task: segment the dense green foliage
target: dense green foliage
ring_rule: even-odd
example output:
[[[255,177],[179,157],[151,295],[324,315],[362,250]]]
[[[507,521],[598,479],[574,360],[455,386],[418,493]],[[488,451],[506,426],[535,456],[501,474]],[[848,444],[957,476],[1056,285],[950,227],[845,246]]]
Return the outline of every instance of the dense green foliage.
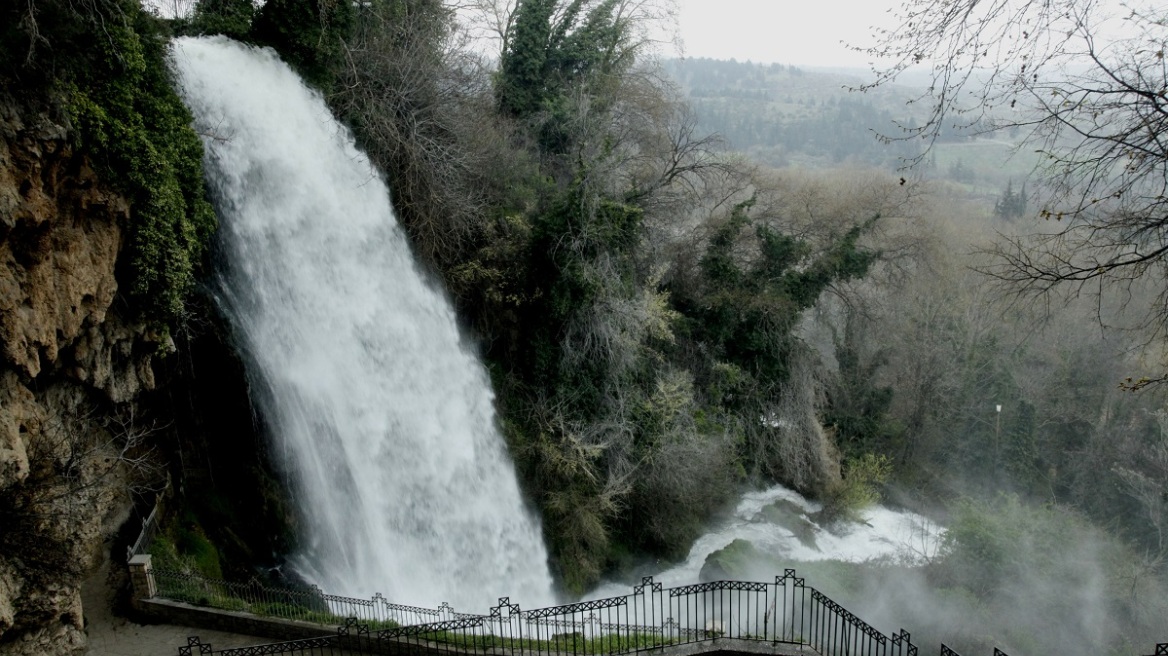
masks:
[[[256,6],[249,0],[204,0],[196,5],[189,26],[182,26],[190,31],[201,34],[221,34],[238,40],[247,38],[256,12]]]
[[[621,4],[616,0],[589,2],[585,0],[531,0],[518,3],[515,10],[513,35],[503,51],[495,87],[500,109],[504,114],[540,125],[536,131],[542,148],[549,152],[564,153],[570,145],[571,135],[567,125],[573,118],[575,94],[584,91],[592,102],[607,102],[611,99],[604,87],[613,87],[613,77],[622,74],[634,62],[634,50],[628,47],[628,27],[617,14]]]
[[[447,281],[463,311],[484,338],[485,353],[499,396],[502,424],[523,482],[542,511],[545,533],[564,586],[578,591],[637,552],[681,555],[712,513],[747,479],[783,479],[808,490],[825,491],[838,483],[829,447],[815,436],[796,439],[780,425],[759,425],[758,417],[791,411],[810,417],[807,398],[786,391],[787,406],[775,407],[773,397],[788,388],[793,353],[808,353],[791,334],[799,318],[831,284],[862,276],[878,254],[860,244],[876,223],[858,220],[815,238],[787,234],[784,216],[768,210],[752,215],[746,198],[731,211],[703,205],[699,186],[744,185],[749,173],[717,159],[705,141],[691,141],[692,126],[659,78],[638,67],[640,41],[634,16],[614,0],[525,0],[518,3],[498,72],[488,89],[465,72],[472,68],[446,48],[452,16],[435,2],[388,0],[342,10],[298,0],[265,4],[253,22],[249,38],[273,46],[317,84],[389,179],[401,219],[421,252]],[[688,245],[662,243],[652,235],[671,220],[674,202],[689,203],[718,228]]]
[[[331,83],[342,49],[342,40],[352,28],[355,10],[352,3],[338,0],[273,0],[264,3],[257,13],[247,34],[258,43],[275,48],[289,64],[295,66],[309,82],[325,88]],[[206,33],[223,33],[234,36],[231,32],[221,31],[220,26],[236,31],[245,27],[226,17],[218,21],[205,23]],[[202,0],[196,11],[196,18],[203,14],[216,14],[217,5],[227,8],[234,6],[227,3],[208,5],[209,0]]]
[[[131,199],[131,219],[126,228],[128,247],[119,261],[118,276],[128,297],[142,317],[165,324],[180,319],[216,220],[204,196],[201,144],[190,126],[191,117],[173,90],[166,61],[162,26],[131,0],[112,0],[78,8],[69,3],[50,1],[35,3],[35,13],[22,15],[19,8],[6,6],[0,59],[14,89],[62,97],[77,146],[104,176]]]
[[[207,537],[196,516],[188,511],[173,517],[148,547],[155,566],[163,568],[213,579],[221,579],[223,575],[219,552],[215,546]]]
[[[801,312],[812,306],[829,284],[862,276],[879,254],[858,247],[858,240],[872,223],[857,224],[832,242],[830,249],[813,257],[808,243],[763,225],[755,227],[753,247],[759,255],[747,268],[738,266],[735,254],[741,250],[741,232],[749,224],[748,211],[753,202],[749,201],[736,206],[728,221],[711,235],[707,249],[699,263],[701,277],[695,297],[678,294],[683,314],[691,319],[686,328],[690,338],[708,345],[716,357],[767,381],[781,382],[784,378],[789,355],[782,345]]]

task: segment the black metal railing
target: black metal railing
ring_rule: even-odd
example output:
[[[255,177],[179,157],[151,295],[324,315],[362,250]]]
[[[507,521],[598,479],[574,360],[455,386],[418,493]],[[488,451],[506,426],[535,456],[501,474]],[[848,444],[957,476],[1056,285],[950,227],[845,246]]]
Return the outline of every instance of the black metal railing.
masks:
[[[202,655],[235,656],[285,655],[294,656],[346,656],[357,653],[339,644],[337,639],[332,637],[312,638],[293,641],[253,646],[214,650],[210,643],[202,643],[198,637],[190,637],[187,645],[178,649],[179,656],[198,656]]]
[[[918,656],[918,650],[906,631],[885,635],[815,589],[789,569],[772,583],[721,581],[667,588],[647,577],[627,595],[527,610],[505,597],[483,614],[456,613],[447,603],[435,610],[392,604],[379,595],[363,600],[323,594],[318,589],[285,590],[212,581],[194,576],[172,576],[163,569],[161,580],[197,585],[186,592],[205,595],[208,602],[215,595],[250,604],[249,612],[281,618],[341,625],[334,636],[215,651],[194,637],[178,650],[180,655],[250,656],[264,654],[298,656],[347,656],[351,654],[387,654],[391,656],[612,656],[698,643],[717,643],[719,650],[727,651],[727,640],[810,648],[825,656]],[[1168,643],[1158,644],[1152,656],[1168,656]],[[960,656],[951,647],[941,644],[940,656]],[[994,649],[994,656],[1008,656],[1001,649]],[[343,615],[347,610],[358,611],[363,614]],[[170,589],[158,583],[160,592]]]
[[[474,616],[424,627],[402,627],[398,629],[371,633],[368,626],[351,619],[338,629],[336,636],[323,637],[219,650],[214,650],[210,644],[202,643],[198,637],[188,638],[188,644],[178,649],[179,656],[215,655],[220,656],[251,656],[272,655],[295,656],[355,656],[359,654],[386,654],[392,656],[441,656],[445,654],[489,654],[493,656],[529,656],[544,652],[537,643],[509,644],[495,636],[480,636],[473,632],[461,634],[462,640],[453,639],[447,634],[452,630],[458,631],[467,628],[480,628],[487,622],[484,616]],[[564,638],[546,652],[560,654],[616,654],[629,652],[579,649],[569,643],[572,639]],[[1157,644],[1153,656],[1168,656],[1168,643]],[[960,656],[956,651],[942,643],[940,652],[941,656]],[[1002,650],[995,648],[994,656],[1007,656]]]
[[[159,525],[158,520],[159,509],[161,504],[160,500],[157,499],[151,511],[143,521],[141,530],[135,542],[127,547],[127,562],[133,559],[134,556],[139,555],[146,554],[152,542],[157,534]]]
[[[334,653],[307,649],[333,650],[414,656],[488,653],[497,656],[617,655],[688,644],[731,640],[810,647],[824,656],[918,656],[907,631],[887,636],[811,587],[789,569],[772,583],[719,581],[665,589],[648,576],[627,595],[524,611],[507,597],[483,615],[454,613],[448,606],[432,612],[417,608],[385,625],[370,627],[368,618],[374,615],[367,605],[329,605],[336,597],[315,593],[302,595],[289,605],[310,610],[278,617],[323,621],[326,605],[328,616],[336,617],[343,608],[354,607],[366,612],[347,621],[336,642],[313,642],[309,648],[304,641],[262,646],[272,651],[238,651],[231,654]],[[258,600],[261,593],[239,586],[226,589],[233,599],[248,594]],[[170,596],[171,585],[158,582],[160,594]],[[219,592],[200,587],[196,592],[208,597]],[[170,579],[185,582],[198,577],[177,578],[167,574]],[[179,653],[219,653],[208,651],[183,651]],[[318,612],[314,620],[304,615]]]

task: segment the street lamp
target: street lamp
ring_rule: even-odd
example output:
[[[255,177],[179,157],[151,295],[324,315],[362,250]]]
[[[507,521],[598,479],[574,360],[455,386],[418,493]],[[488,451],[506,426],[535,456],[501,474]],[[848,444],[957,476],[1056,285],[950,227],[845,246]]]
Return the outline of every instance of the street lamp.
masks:
[[[1000,404],[996,404],[995,426],[994,459],[995,469],[997,468],[1000,458],[1000,420],[1002,405]]]

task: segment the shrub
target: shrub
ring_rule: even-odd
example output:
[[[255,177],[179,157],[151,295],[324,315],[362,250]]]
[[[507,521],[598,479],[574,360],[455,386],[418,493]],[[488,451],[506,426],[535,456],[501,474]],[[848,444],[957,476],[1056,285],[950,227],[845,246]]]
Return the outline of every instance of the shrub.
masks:
[[[175,92],[165,56],[166,44],[161,24],[143,11],[135,0],[104,0],[92,3],[69,3],[62,0],[43,0],[30,7],[28,15],[10,9],[6,14],[31,30],[27,49],[0,47],[0,59],[12,66],[5,75],[15,81],[12,89],[63,101],[77,151],[87,156],[101,176],[129,198],[131,210],[125,250],[119,257],[117,278],[140,318],[160,324],[174,323],[183,313],[185,297],[192,287],[207,244],[217,222],[204,194],[201,142],[190,126],[191,116]],[[9,28],[0,34],[5,39],[19,36],[20,29]]]
[[[887,456],[868,453],[860,457],[848,459],[845,463],[842,480],[829,489],[825,501],[824,514],[829,518],[839,518],[862,522],[861,510],[881,502],[880,486],[886,483],[891,473],[891,463]]]

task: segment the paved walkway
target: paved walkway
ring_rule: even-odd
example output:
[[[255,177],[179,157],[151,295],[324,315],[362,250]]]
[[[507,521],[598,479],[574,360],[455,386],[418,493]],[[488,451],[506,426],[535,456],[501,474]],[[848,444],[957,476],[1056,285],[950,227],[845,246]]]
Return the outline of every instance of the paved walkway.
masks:
[[[188,636],[198,636],[204,644],[210,643],[217,649],[271,643],[268,639],[174,625],[140,625],[112,614],[113,591],[108,584],[109,567],[107,563],[82,586],[82,596],[89,646],[85,656],[177,656],[179,646],[186,646]]]

